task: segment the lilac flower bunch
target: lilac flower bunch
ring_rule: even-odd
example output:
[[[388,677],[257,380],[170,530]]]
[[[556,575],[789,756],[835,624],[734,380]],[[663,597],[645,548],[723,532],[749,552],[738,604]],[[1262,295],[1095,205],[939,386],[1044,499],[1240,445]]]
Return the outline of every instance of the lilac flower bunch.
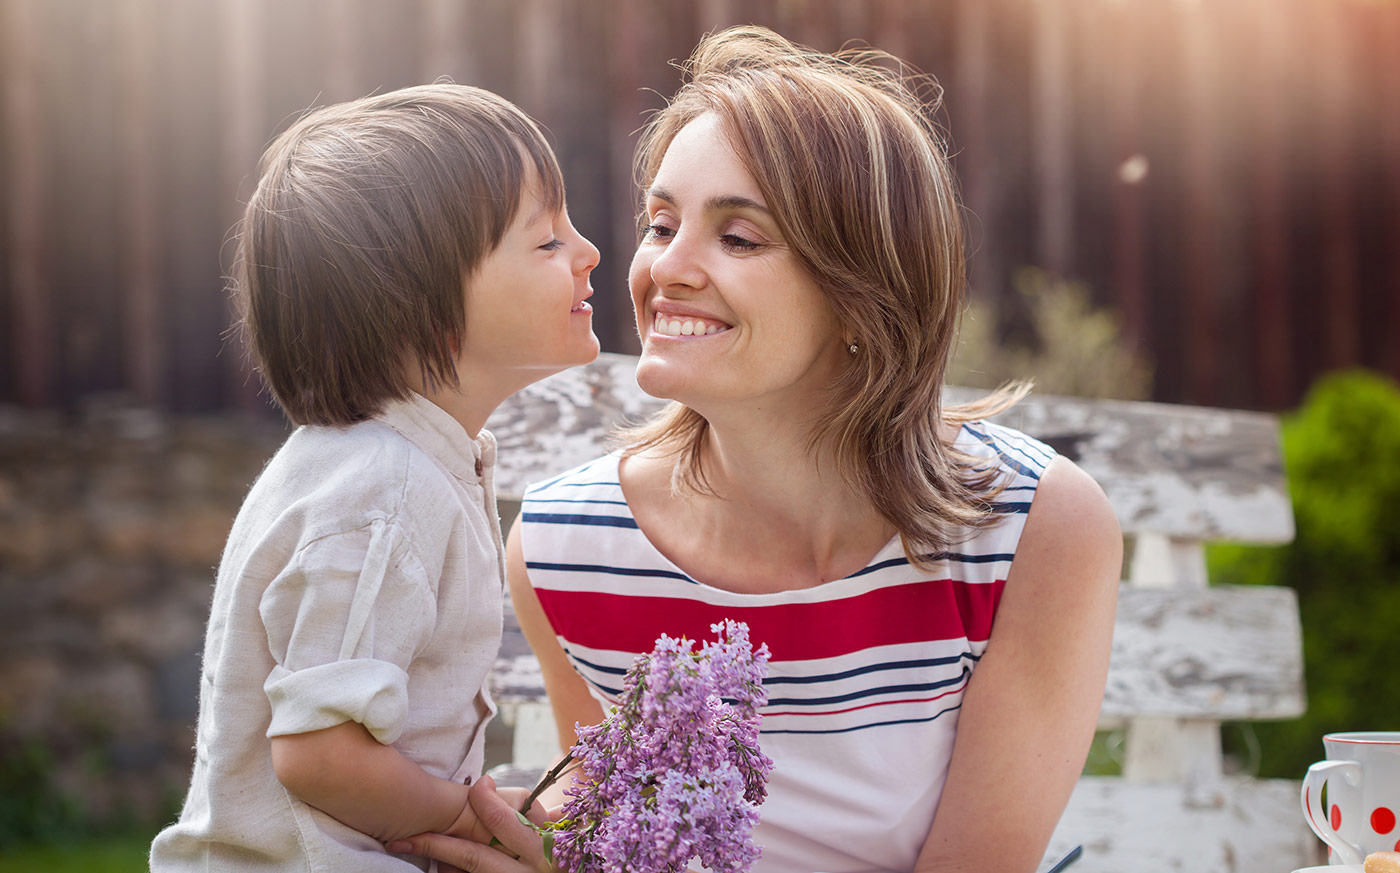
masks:
[[[640,656],[626,675],[621,701],[601,724],[580,729],[578,742],[569,753],[580,769],[559,821],[542,827],[553,863],[569,873],[681,873],[696,856],[714,873],[748,871],[761,852],[751,841],[772,761],[760,752],[758,738],[759,709],[767,700],[761,684],[769,656],[766,644],[753,651],[746,623],[728,620],[711,626],[718,638],[693,651],[694,641],[661,636],[650,654]]]

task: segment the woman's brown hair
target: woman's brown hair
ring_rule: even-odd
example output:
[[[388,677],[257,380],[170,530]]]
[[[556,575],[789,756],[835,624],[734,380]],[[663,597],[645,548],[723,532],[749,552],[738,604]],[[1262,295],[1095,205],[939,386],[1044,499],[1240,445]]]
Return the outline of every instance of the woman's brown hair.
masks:
[[[404,89],[314,110],[277,137],[262,158],[260,180],[239,225],[232,279],[239,326],[271,395],[295,424],[349,424],[376,415],[387,401],[409,396],[408,372],[416,363],[426,384],[458,384],[454,361],[465,331],[464,283],[510,228],[528,183],[547,206],[561,209],[565,191],[556,158],[536,125],[516,106],[490,92],[467,86],[441,83]]]
[[[941,424],[970,422],[1008,407],[1025,394],[1026,386],[1008,387],[973,405],[943,407],[942,388],[965,292],[964,238],[954,174],[921,92],[937,93],[931,80],[911,73],[894,57],[868,48],[825,54],[796,45],[769,30],[748,25],[704,37],[683,69],[687,79],[676,95],[644,128],[634,167],[642,193],[648,189],[674,136],[692,120],[712,112],[762,193],[786,243],[817,282],[858,351],[835,386],[809,445],[833,446],[842,476],[900,532],[906,556],[919,565],[991,519],[989,501],[1003,485],[995,469],[953,449],[940,438]],[[653,447],[677,456],[677,484],[708,491],[700,459],[708,424],[697,412],[673,403],[650,422],[627,432],[629,454]]]

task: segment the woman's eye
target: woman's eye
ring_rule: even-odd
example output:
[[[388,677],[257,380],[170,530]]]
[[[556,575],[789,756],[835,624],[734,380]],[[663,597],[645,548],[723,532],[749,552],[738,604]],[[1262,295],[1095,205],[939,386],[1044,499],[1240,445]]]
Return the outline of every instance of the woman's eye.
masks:
[[[557,238],[539,247],[540,249],[548,251],[556,251],[560,249],[564,246],[564,242]]]
[[[668,239],[674,236],[674,230],[663,225],[657,224],[649,224],[644,227],[644,235],[646,239]]]
[[[721,243],[726,249],[742,251],[750,251],[760,248],[761,244],[735,234],[723,234],[720,238]]]

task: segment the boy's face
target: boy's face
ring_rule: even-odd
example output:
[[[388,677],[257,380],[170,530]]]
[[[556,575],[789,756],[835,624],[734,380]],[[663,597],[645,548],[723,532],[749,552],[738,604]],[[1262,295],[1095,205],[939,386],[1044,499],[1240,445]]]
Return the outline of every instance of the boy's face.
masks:
[[[465,281],[465,336],[456,366],[463,386],[492,387],[503,397],[552,373],[595,360],[600,344],[592,330],[592,307],[585,301],[593,294],[588,277],[598,262],[599,251],[572,226],[565,209],[553,213],[539,201],[533,179],[527,186],[515,219],[498,246]]]

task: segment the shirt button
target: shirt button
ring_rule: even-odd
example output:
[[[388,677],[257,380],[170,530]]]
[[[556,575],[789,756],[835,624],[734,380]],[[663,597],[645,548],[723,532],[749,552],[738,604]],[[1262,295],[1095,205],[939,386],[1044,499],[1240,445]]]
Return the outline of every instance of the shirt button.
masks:
[[[481,459],[477,458],[475,462],[475,472],[478,477],[483,476],[483,464]]]

